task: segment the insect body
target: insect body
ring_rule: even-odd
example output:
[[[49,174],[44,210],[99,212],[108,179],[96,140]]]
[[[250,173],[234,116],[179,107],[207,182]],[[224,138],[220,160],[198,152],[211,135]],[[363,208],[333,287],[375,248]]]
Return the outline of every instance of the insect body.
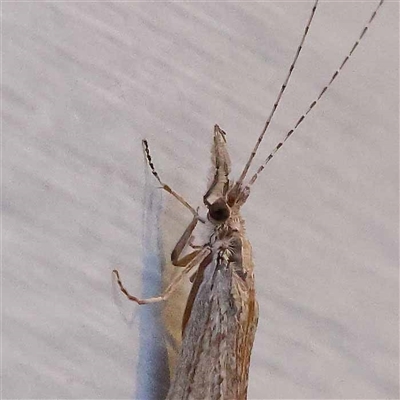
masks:
[[[161,180],[153,165],[147,142],[143,141],[144,150],[152,172],[163,188],[192,212],[193,219],[172,251],[171,258],[173,264],[184,268],[160,296],[148,299],[140,299],[129,294],[121,282],[118,271],[113,271],[122,292],[131,300],[141,304],[146,304],[166,300],[183,278],[197,266],[183,319],[183,339],[178,361],[168,394],[167,399],[235,399],[239,400],[247,398],[247,391],[250,359],[258,318],[258,308],[255,296],[252,253],[251,246],[245,234],[245,225],[239,211],[250,195],[250,188],[266,165],[316,105],[318,101],[325,93],[354,52],[383,3],[381,0],[353,46],[327,84],[289,132],[266,159],[246,184],[246,175],[250,168],[254,157],[278,106],[289,81],[309,30],[318,4],[316,0],[292,63],[262,132],[239,178],[235,183],[230,177],[231,165],[228,152],[225,132],[215,125],[212,149],[213,170],[214,174],[211,184],[202,199],[207,209],[207,222],[211,227],[211,232],[206,243],[200,246],[192,246],[191,242],[192,234],[198,223],[206,223],[186,200]],[[194,250],[185,256],[181,255],[189,245]]]
[[[131,296],[124,287],[119,277],[118,271],[114,271],[121,289],[130,299],[142,304],[165,300],[174,289],[183,276],[187,275],[194,267],[198,266],[183,318],[183,339],[180,357],[167,399],[215,399],[219,398],[232,399],[242,399],[246,398],[250,357],[258,319],[258,307],[255,298],[253,264],[251,246],[245,235],[244,221],[239,213],[249,194],[249,189],[236,184],[229,179],[230,161],[226,145],[226,134],[216,125],[214,129],[214,142],[212,148],[214,171],[214,178],[203,199],[208,211],[207,218],[212,227],[212,232],[207,243],[182,258],[179,258],[185,247],[190,244],[191,235],[200,218],[190,205],[183,203],[194,212],[194,218],[185,231],[172,252],[171,258],[173,265],[186,267],[182,273],[166,290],[162,296],[144,300]],[[152,171],[165,189],[171,193],[171,189],[161,182],[152,162],[146,141],[144,147]],[[174,197],[181,197],[174,192]]]
[[[215,125],[213,151],[214,149],[215,173],[214,181],[203,199],[208,208],[208,219],[215,227],[208,243],[204,246],[207,250],[197,272],[184,316],[184,333],[181,354],[171,385],[168,399],[186,398],[233,399],[246,398],[250,356],[258,318],[258,307],[255,299],[253,265],[251,246],[245,235],[244,222],[240,214],[240,208],[246,200],[249,193],[236,186],[229,180],[230,162],[226,149],[225,134],[219,127]]]

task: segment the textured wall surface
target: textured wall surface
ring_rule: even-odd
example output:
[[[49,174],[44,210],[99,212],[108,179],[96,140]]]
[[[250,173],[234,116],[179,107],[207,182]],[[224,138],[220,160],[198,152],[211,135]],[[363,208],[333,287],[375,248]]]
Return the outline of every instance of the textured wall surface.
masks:
[[[227,132],[236,178],[249,154],[269,112],[292,59],[312,6],[312,2],[211,2],[193,3],[11,2],[2,4],[3,218],[2,334],[3,398],[114,399],[158,399],[166,392],[168,374],[160,305],[141,308],[125,300],[112,283],[111,270],[118,267],[130,292],[153,296],[161,291],[160,269],[192,216],[169,196],[159,191],[143,160],[141,138],[148,138],[156,165],[165,181],[197,206],[207,185],[213,124],[217,123]],[[243,211],[254,250],[260,319],[251,365],[249,399],[301,399],[398,398],[398,257],[398,141],[399,55],[398,2],[386,3],[358,50],[330,91],[272,161],[257,182]],[[343,60],[375,6],[376,2],[322,2],[290,85],[257,157],[254,170],[297,120]]]

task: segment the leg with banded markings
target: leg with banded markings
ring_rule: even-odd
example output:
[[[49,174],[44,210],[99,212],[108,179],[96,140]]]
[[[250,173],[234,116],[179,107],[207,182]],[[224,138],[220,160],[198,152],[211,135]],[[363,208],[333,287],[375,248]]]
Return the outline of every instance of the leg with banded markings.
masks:
[[[153,175],[157,179],[161,186],[161,188],[169,193],[174,197],[182,204],[191,211],[191,212],[194,216],[198,216],[197,211],[180,195],[176,192],[168,185],[163,182],[162,181],[158,173],[155,168],[151,157],[147,140],[142,140],[143,149],[149,166]]]
[[[128,299],[135,302],[140,305],[154,303],[164,301],[168,299],[168,298],[176,289],[185,276],[196,266],[202,262],[212,251],[208,248],[203,248],[203,250],[200,250],[192,260],[188,262],[184,269],[180,274],[175,277],[165,290],[160,296],[144,299],[139,298],[130,294],[124,286],[121,281],[119,273],[116,269],[112,271],[115,276],[120,289],[125,295]]]

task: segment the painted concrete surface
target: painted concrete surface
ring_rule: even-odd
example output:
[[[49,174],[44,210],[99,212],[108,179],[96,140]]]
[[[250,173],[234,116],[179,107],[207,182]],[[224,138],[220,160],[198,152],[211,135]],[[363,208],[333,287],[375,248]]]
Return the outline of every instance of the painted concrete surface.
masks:
[[[156,166],[165,181],[194,205],[199,205],[207,184],[213,126],[216,122],[227,132],[233,163],[233,176],[238,176],[261,130],[295,52],[311,8],[311,2],[23,2],[2,3],[3,218],[2,295],[2,323],[3,398],[57,399],[157,399],[163,397],[168,384],[166,337],[163,332],[161,304],[140,309],[123,298],[111,280],[111,269],[118,267],[130,292],[150,296],[161,292],[161,268],[169,259],[169,253],[192,216],[159,188],[144,163],[140,139],[148,138]],[[254,251],[260,319],[252,360],[249,399],[398,399],[398,258],[398,55],[398,2],[386,3],[343,74],[269,165],[255,185],[243,212]],[[290,85],[256,159],[254,170],[289,130],[339,66],[375,7],[376,2],[321,2]]]

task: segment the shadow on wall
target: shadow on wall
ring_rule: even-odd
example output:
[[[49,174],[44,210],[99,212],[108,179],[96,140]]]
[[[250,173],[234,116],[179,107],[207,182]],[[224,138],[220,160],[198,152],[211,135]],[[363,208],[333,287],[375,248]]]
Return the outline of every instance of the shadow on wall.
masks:
[[[137,366],[136,387],[135,399],[148,400],[158,400],[165,399],[169,386],[169,376],[168,357],[165,342],[164,330],[162,322],[162,312],[163,303],[139,306],[139,358]],[[143,292],[141,296],[145,298],[160,295],[162,288],[162,270],[164,263],[162,247],[162,236],[160,230],[160,217],[162,210],[162,190],[156,187],[155,181],[148,169],[146,162],[144,162],[145,174],[145,183],[143,205],[144,212],[142,222],[142,246],[143,250],[142,281]]]

